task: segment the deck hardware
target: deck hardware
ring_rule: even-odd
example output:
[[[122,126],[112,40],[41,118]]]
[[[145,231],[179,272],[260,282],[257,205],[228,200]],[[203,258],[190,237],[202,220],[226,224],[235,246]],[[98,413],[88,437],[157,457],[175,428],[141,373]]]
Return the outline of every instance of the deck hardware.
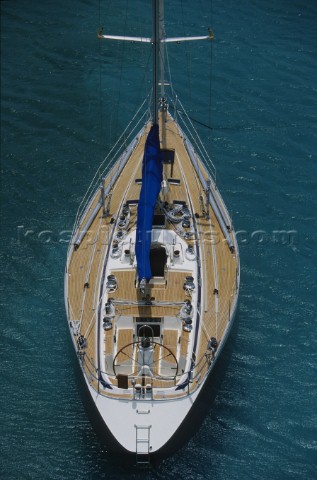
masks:
[[[196,259],[197,257],[194,247],[195,246],[189,245],[185,252],[185,256],[187,260],[191,260],[192,261]]]
[[[190,221],[188,219],[184,219],[182,222],[182,227],[185,228],[189,228],[190,226]]]
[[[192,328],[192,319],[190,318],[186,318],[184,321],[183,326],[183,330],[186,332],[191,332]]]
[[[199,200],[201,213],[204,217],[205,214],[205,210],[204,201],[202,194],[199,195]],[[198,218],[199,218],[199,214],[197,213],[195,213],[195,217]]]
[[[122,214],[126,216],[130,213],[130,209],[128,204],[126,204],[128,203],[124,204],[122,211]]]
[[[121,215],[119,219],[118,226],[121,230],[121,228],[125,228],[127,223],[126,221],[126,217],[123,215]]]
[[[111,252],[111,256],[112,258],[116,258],[120,257],[121,253],[121,248],[119,246],[119,242],[116,238],[113,242],[113,244]]]
[[[185,279],[184,285],[183,287],[186,292],[186,293],[191,295],[194,291],[195,289],[194,278],[191,276],[186,276]]]
[[[103,210],[103,217],[108,217],[110,213],[110,204],[112,195],[112,191],[111,187],[107,194],[106,195],[105,186],[105,179],[103,176],[101,186],[100,185],[101,192],[101,198]]]
[[[105,304],[105,313],[107,317],[114,317],[115,315],[115,308],[112,302],[112,299],[109,298],[107,302]]]
[[[121,229],[120,229],[116,232],[115,237],[116,242],[119,244],[119,242],[122,242],[126,236],[127,233],[125,229],[123,228]]]
[[[81,350],[87,347],[88,343],[86,338],[82,335],[79,335],[77,342],[79,349],[80,350]]]
[[[208,350],[210,350],[212,355],[212,358],[214,358],[216,352],[218,347],[218,342],[216,338],[214,337],[212,337],[208,343]]]
[[[111,330],[113,326],[112,323],[112,318],[110,317],[104,317],[103,320],[103,327],[105,331],[107,331]]]
[[[107,277],[107,281],[106,286],[107,292],[109,292],[114,293],[117,288],[118,287],[117,282],[115,275],[108,275]]]
[[[135,391],[137,394],[141,394],[142,388],[141,384],[135,384],[134,387]]]
[[[180,310],[179,316],[181,317],[179,318],[185,319],[189,317],[190,318],[192,317],[193,313],[193,307],[190,300],[186,299]]]
[[[174,254],[173,252],[174,256],[174,258],[179,258],[180,256],[180,250],[174,250]]]
[[[150,463],[150,458],[149,453],[151,448],[150,445],[150,433],[151,425],[135,425],[136,431],[136,462],[137,466],[148,466]]]
[[[139,284],[139,286],[141,293],[145,294],[146,284],[146,279],[144,278],[143,277]]]
[[[206,182],[206,187],[205,191],[206,197],[206,202],[205,215],[206,219],[210,219],[209,210],[209,203],[210,205],[209,199],[211,188],[211,181],[209,178]]]

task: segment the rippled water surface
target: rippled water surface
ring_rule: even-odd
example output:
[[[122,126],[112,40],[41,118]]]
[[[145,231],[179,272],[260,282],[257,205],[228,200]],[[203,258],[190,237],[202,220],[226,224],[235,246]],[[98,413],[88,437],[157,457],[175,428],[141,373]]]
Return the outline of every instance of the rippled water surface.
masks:
[[[76,360],[68,334],[63,301],[63,272],[66,258],[67,232],[71,227],[80,201],[98,165],[126,125],[142,98],[151,77],[144,73],[150,57],[143,46],[132,44],[97,45],[96,32],[100,22],[110,34],[149,34],[151,15],[146,12],[147,1],[110,1],[99,4],[97,0],[46,1],[1,0],[1,144],[1,306],[1,424],[0,449],[1,479],[91,479],[150,478],[303,480],[316,478],[316,358],[317,344],[316,321],[316,136],[317,5],[314,0],[230,1],[166,2],[166,27],[168,35],[199,34],[212,24],[216,38],[212,51],[204,44],[171,46],[170,60],[175,89],[192,117],[217,166],[218,183],[234,219],[240,245],[242,275],[240,309],[236,328],[228,343],[220,387],[201,428],[179,452],[142,474],[112,458],[98,438],[82,405]]]

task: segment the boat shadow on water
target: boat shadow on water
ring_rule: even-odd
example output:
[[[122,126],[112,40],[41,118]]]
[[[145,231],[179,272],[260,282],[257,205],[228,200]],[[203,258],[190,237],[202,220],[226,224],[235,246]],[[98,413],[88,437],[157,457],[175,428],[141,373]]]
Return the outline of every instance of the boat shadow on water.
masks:
[[[221,384],[224,379],[233,355],[239,327],[239,307],[236,314],[236,318],[232,327],[230,335],[221,353],[221,361],[216,363],[203,388],[195,403],[196,408],[190,410],[188,415],[175,433],[159,452],[151,453],[150,460],[150,467],[158,468],[164,459],[176,454],[183,448],[187,448],[188,442],[198,433],[211,410],[216,396],[219,392]],[[88,391],[83,375],[79,374],[80,368],[78,362],[74,361],[74,371],[77,385],[85,412],[91,423],[94,431],[100,444],[100,459],[112,464],[115,468],[120,468],[125,471],[133,469],[136,465],[136,454],[128,452],[124,450],[106,426],[100,415],[100,414]],[[219,443],[222,440],[218,436],[209,438],[209,445],[211,449],[219,450]]]

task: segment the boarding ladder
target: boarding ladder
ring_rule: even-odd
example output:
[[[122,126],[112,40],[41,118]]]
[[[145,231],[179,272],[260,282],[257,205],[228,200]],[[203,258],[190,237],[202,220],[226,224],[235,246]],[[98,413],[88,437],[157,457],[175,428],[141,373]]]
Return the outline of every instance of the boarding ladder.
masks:
[[[136,466],[150,466],[150,433],[151,425],[135,425],[136,431]]]

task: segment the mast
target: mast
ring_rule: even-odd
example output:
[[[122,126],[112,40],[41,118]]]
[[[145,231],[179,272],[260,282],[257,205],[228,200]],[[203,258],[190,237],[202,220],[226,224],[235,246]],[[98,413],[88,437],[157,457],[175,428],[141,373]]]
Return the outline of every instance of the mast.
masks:
[[[167,104],[165,96],[165,46],[164,41],[165,37],[164,16],[164,0],[160,0],[159,9],[159,26],[160,48],[159,52],[160,60],[160,99],[161,121],[160,130],[161,136],[161,140],[162,148],[166,148],[166,120]]]
[[[164,61],[165,63],[164,48],[164,44],[162,44],[162,40],[163,40],[165,36],[164,21],[164,0],[160,0],[159,3],[159,31],[160,47],[159,51],[160,63],[160,83],[161,87],[160,91],[162,99],[165,95],[165,84],[164,80],[165,72],[165,68]]]
[[[144,37],[121,36],[104,34],[102,27],[97,34],[99,39],[119,40],[146,43],[151,43],[153,51],[153,124],[157,124],[158,120],[158,96],[159,74],[160,76],[161,96],[162,100],[165,96],[164,71],[164,45],[165,43],[189,41],[196,40],[213,40],[213,33],[209,28],[208,35],[191,37],[178,37],[166,38],[164,28],[164,0],[152,0],[152,38]],[[166,113],[163,108],[163,119],[166,119]],[[165,105],[165,110],[166,110],[167,105]]]
[[[159,57],[160,39],[159,16],[160,4],[162,0],[152,0],[152,13],[153,17],[152,26],[152,34],[153,56],[153,124],[156,124],[158,120],[158,86],[159,64]]]

